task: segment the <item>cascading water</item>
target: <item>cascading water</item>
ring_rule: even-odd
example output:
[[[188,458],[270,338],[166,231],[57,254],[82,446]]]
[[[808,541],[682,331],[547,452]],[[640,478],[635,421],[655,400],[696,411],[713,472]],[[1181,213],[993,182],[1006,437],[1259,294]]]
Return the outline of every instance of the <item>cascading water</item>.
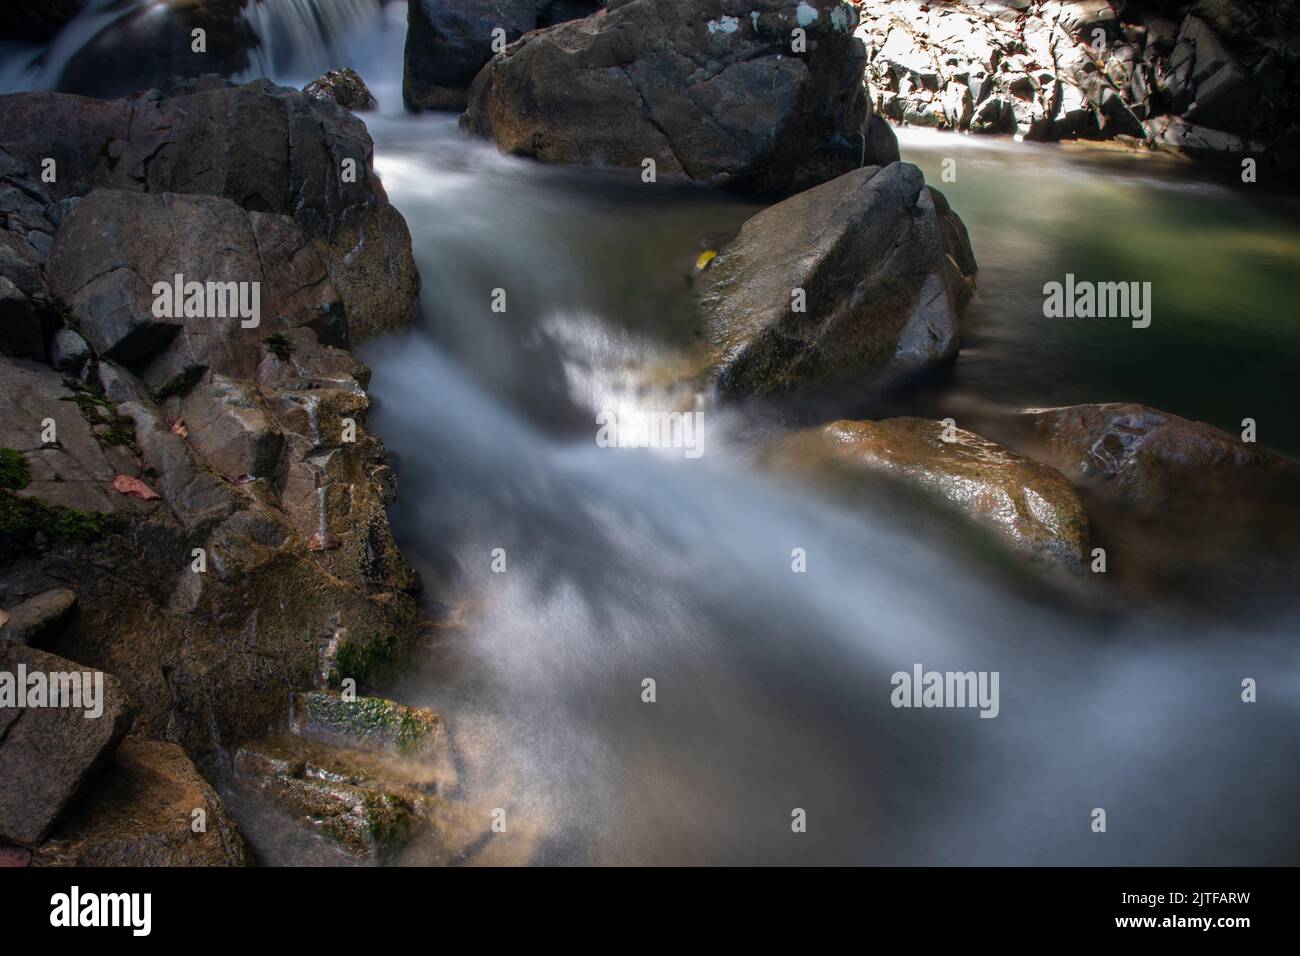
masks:
[[[498,156],[490,146],[465,141],[448,118],[372,119],[380,175],[410,224],[424,283],[424,326],[362,350],[374,370],[372,423],[398,458],[401,487],[394,523],[440,597],[473,602],[464,633],[447,639],[392,692],[446,713],[470,772],[465,779],[549,830],[550,862],[1192,863],[1294,860],[1299,833],[1284,809],[1300,792],[1291,764],[1300,752],[1295,697],[1257,712],[1239,700],[1240,677],[1264,675],[1280,696],[1298,679],[1294,608],[1235,629],[1154,614],[1083,614],[1025,603],[971,563],[954,543],[926,535],[889,511],[850,513],[753,473],[746,448],[764,424],[711,407],[704,458],[595,447],[594,412],[612,397],[635,401],[627,370],[670,349],[684,292],[675,264],[702,234],[733,231],[753,206],[694,187],[661,187],[649,198],[634,176],[544,167]],[[1029,392],[1072,377],[1059,366],[1039,373],[1004,340],[1040,305],[1019,279],[1059,252],[1055,227],[999,240],[978,204],[972,222],[989,296],[1012,316],[986,316],[961,388],[993,401],[1008,374]],[[917,663],[939,670],[999,671],[1002,701],[998,719],[980,720],[973,711],[898,711],[889,705],[890,676]],[[999,162],[1037,166],[1020,184],[1084,229],[1099,215],[1089,207],[1117,181],[1053,151],[1013,154],[1002,146]],[[903,137],[924,165],[960,149],[989,191],[1006,171],[980,173],[982,143]],[[1230,204],[1232,197],[1150,173],[1133,179],[1103,213],[1164,188],[1197,189],[1203,202]],[[1110,834],[1091,833],[1091,810],[1108,810]],[[510,291],[506,314],[488,305],[495,287]],[[808,573],[791,573],[792,548],[808,554]],[[807,811],[808,832],[791,833],[793,809]],[[656,702],[642,702],[643,679],[655,680]],[[506,573],[492,572],[493,553],[505,555]],[[1257,228],[1282,228],[1262,213]]]
[[[750,448],[776,424],[706,404],[704,456],[596,447],[595,412],[612,401],[654,403],[644,384],[681,354],[690,292],[680,265],[731,235],[756,205],[697,187],[641,184],[634,175],[530,165],[463,138],[452,117],[400,115],[401,4],[390,4],[362,30],[359,5],[336,5],[332,30],[356,30],[339,62],[304,61],[323,3],[263,4],[253,15],[273,77],[298,85],[319,67],[352,65],[364,75],[384,111],[367,117],[386,190],[408,221],[423,282],[421,325],[361,349],[373,372],[371,425],[392,452],[401,483],[392,526],[436,599],[463,606],[460,629],[452,630],[386,692],[445,713],[468,792],[544,835],[545,862],[1130,863],[1294,863],[1300,831],[1293,819],[1300,751],[1296,607],[1268,608],[1235,625],[1162,612],[1081,612],[1027,600],[949,541],[884,505],[850,511],[755,471]],[[1186,290],[1181,315],[1140,346],[1212,363],[1220,327],[1204,307],[1205,237],[1190,262],[1183,242],[1147,243],[1117,237],[1178,235],[1186,221],[1162,196],[1192,189],[1203,229],[1224,221],[1220,255],[1248,232],[1268,237],[1269,258],[1243,252],[1231,262],[1237,282],[1252,290],[1258,359],[1240,385],[1263,394],[1293,373],[1298,339],[1274,260],[1295,261],[1300,239],[1294,223],[1158,168],[1133,176],[1102,175],[1067,151],[905,135],[904,151],[937,184],[943,157],[962,157],[960,182],[944,187],[970,227],[983,271],[949,394],[916,396],[921,415],[958,399],[1001,405],[1132,398],[1224,422],[1240,413],[1153,361],[1114,357],[1116,343],[1044,324],[1034,281],[1077,259],[1090,239],[1103,255],[1139,254]],[[999,716],[982,720],[975,710],[900,710],[890,706],[891,675],[919,663],[934,670],[999,672]],[[1241,678],[1260,680],[1261,704],[1240,702]],[[1092,833],[1090,812],[1107,809],[1109,833]],[[489,308],[496,288],[509,295],[506,313]],[[794,811],[806,811],[807,833],[791,832]],[[807,554],[806,573],[792,571],[793,550]]]
[[[239,16],[247,23],[258,43],[250,52],[251,66],[239,79],[267,76],[299,86],[329,69],[345,64],[363,43],[367,49],[386,24],[386,10],[404,17],[404,5],[385,4],[383,0],[248,0]],[[102,35],[142,17],[162,17],[174,15],[165,0],[90,0],[47,46],[0,41],[0,92],[57,89],[71,59]]]

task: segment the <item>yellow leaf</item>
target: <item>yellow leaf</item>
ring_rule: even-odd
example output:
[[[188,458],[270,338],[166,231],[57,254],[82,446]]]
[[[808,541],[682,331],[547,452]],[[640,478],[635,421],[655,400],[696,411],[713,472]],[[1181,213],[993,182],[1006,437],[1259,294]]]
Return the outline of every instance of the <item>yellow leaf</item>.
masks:
[[[699,271],[705,269],[713,259],[717,256],[717,252],[713,250],[707,250],[699,255],[696,261],[696,267]]]

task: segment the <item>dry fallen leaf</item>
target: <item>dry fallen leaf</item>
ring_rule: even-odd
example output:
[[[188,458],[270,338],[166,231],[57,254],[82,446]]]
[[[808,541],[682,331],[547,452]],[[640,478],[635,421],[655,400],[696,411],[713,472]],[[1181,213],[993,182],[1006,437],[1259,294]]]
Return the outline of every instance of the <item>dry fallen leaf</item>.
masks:
[[[124,475],[117,475],[113,482],[114,489],[120,493],[145,501],[160,500],[161,496],[137,478]]]
[[[9,621],[11,619],[9,613],[2,609],[0,609],[0,628],[4,627]]]
[[[178,418],[170,424],[170,431],[185,440],[188,436],[188,430],[185,425],[184,420]]]
[[[338,549],[342,543],[340,538],[332,533],[327,531],[318,531],[313,534],[309,540],[308,546],[310,551],[322,551]]]
[[[697,270],[702,270],[706,268],[717,255],[717,252],[713,250],[707,250],[699,255],[696,261],[696,266]]]

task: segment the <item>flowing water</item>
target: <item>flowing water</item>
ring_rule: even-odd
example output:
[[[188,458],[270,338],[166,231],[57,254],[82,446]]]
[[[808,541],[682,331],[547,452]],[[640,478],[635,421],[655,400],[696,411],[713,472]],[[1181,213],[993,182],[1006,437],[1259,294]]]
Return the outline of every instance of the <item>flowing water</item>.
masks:
[[[653,403],[658,392],[644,388],[690,352],[690,277],[695,255],[726,240],[758,205],[696,186],[642,183],[634,173],[541,167],[464,138],[450,115],[403,116],[399,102],[402,6],[390,4],[351,60],[381,100],[382,113],[367,117],[384,186],[409,223],[423,284],[419,322],[359,351],[374,370],[370,424],[391,450],[401,483],[392,525],[434,597],[459,608],[458,621],[386,693],[445,713],[469,792],[542,835],[545,862],[1061,864],[1295,863],[1300,859],[1297,608],[1271,605],[1248,617],[1200,619],[1158,607],[1085,613],[1072,601],[1031,600],[943,535],[924,530],[886,505],[848,509],[754,470],[750,448],[783,421],[750,409],[719,409],[703,397],[706,454],[596,447],[595,413],[612,402]],[[903,153],[939,185],[944,159],[957,159],[957,182],[942,185],[969,227],[981,268],[979,296],[964,316],[962,356],[945,380],[894,401],[913,412],[1133,399],[1228,427],[1254,416],[1266,445],[1300,453],[1300,427],[1291,421],[1300,338],[1292,302],[1300,239],[1293,208],[1261,203],[1178,165],[1090,151],[906,133]],[[1081,278],[1152,280],[1158,290],[1152,328],[1043,319],[1042,283],[1072,271]],[[1001,712],[991,720],[970,709],[893,709],[890,676],[918,663],[938,671],[998,671]],[[1242,677],[1259,680],[1260,703],[1240,702]],[[1096,807],[1107,810],[1107,833],[1090,832]],[[791,572],[794,548],[807,553],[807,573]],[[507,292],[506,312],[491,310],[494,289]],[[791,831],[795,809],[806,812],[807,832]],[[644,679],[654,679],[655,702],[643,702]]]

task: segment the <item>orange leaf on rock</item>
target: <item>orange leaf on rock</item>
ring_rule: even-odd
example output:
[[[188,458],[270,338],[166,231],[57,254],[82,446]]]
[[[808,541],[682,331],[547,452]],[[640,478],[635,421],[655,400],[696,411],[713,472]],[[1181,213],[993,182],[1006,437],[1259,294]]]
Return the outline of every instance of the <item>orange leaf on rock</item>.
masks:
[[[137,478],[125,475],[117,475],[113,482],[114,489],[120,493],[145,501],[160,500],[161,496]]]
[[[188,436],[188,430],[186,427],[183,419],[177,419],[170,425],[170,431],[185,440]]]

